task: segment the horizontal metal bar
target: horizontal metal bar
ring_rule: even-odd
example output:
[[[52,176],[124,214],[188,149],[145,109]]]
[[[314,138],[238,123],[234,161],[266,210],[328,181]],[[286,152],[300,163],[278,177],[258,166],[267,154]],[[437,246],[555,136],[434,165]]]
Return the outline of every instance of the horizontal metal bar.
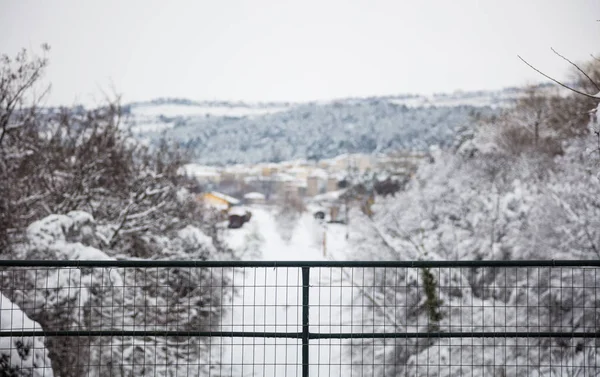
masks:
[[[146,268],[157,267],[174,268],[178,267],[182,268],[241,267],[262,267],[266,268],[289,267],[299,268],[304,267],[337,267],[360,268],[419,268],[428,267],[432,268],[455,267],[473,268],[484,267],[600,267],[600,260],[510,260],[506,261],[492,260],[429,261],[195,261],[173,260],[0,260],[0,267],[83,267]]]
[[[177,330],[167,331],[139,330],[126,331],[120,330],[87,330],[83,331],[71,330],[52,331],[36,330],[12,330],[8,331],[0,331],[0,338],[11,337],[34,336],[79,337],[123,336],[128,337],[207,337],[221,338],[223,337],[232,338],[279,338],[302,339],[303,332],[263,332],[191,331],[181,331]],[[595,332],[416,332],[394,333],[309,333],[309,339],[375,339],[398,338],[600,338],[600,331]]]
[[[395,333],[312,333],[308,336],[312,339],[375,339],[398,338],[600,338],[600,331],[598,332],[506,332],[417,332]]]
[[[172,330],[168,331],[152,330],[80,330],[61,330],[55,331],[33,330],[9,330],[7,331],[0,331],[0,338],[11,337],[34,336],[78,337],[91,337],[114,336],[137,337],[213,337],[218,338],[222,337],[235,338],[279,338],[302,339],[302,332],[243,332],[233,331],[229,332],[225,331],[190,331]]]

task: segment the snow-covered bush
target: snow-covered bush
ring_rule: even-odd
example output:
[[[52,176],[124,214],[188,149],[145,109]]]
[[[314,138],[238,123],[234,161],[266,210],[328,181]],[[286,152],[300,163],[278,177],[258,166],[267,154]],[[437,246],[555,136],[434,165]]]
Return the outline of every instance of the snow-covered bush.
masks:
[[[0,289],[31,318],[40,323],[45,330],[132,330],[139,329],[209,331],[220,323],[223,300],[229,300],[232,293],[228,275],[220,270],[169,268],[104,269],[100,268],[38,268],[34,269],[10,269],[1,274]],[[63,376],[154,375],[165,375],[175,370],[179,373],[191,373],[194,366],[205,364],[210,351],[204,339],[192,337],[148,340],[133,338],[46,337],[47,343],[55,372]],[[76,211],[63,215],[52,215],[31,224],[27,229],[28,242],[15,248],[21,256],[31,259],[66,260],[107,260],[128,255],[109,248],[99,249],[89,245],[97,243],[102,237],[93,218],[87,213]],[[148,236],[147,244],[155,248],[153,258],[178,260],[207,258],[218,253],[211,238],[198,228],[189,225],[168,237]],[[179,368],[166,367],[175,361]]]
[[[42,337],[16,336],[12,337],[4,337],[0,338],[0,375],[4,376],[19,377],[52,377],[53,373],[50,360]],[[0,293],[0,330],[5,331],[38,331],[43,329],[38,323],[33,321],[5,296]]]

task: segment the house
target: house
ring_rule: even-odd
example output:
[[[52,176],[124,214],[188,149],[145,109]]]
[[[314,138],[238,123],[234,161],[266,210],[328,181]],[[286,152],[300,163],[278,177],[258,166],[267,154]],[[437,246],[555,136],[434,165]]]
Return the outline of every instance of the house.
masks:
[[[318,195],[319,191],[319,181],[318,177],[312,176],[311,176],[307,178],[307,190],[306,195],[311,197],[314,196]]]
[[[312,170],[306,180],[306,195],[310,197],[317,195],[323,191],[325,191],[326,183],[328,177],[328,173],[325,170],[318,168]]]
[[[191,163],[183,166],[179,169],[179,174],[196,179],[198,183],[205,185],[210,184],[218,184],[221,180],[221,173],[219,168],[209,166],[205,166]]]
[[[240,204],[240,200],[225,194],[213,191],[213,192],[204,193],[202,196],[202,201],[209,207],[224,211],[228,211],[231,207],[236,206]]]
[[[338,185],[338,181],[336,177],[328,177],[326,183],[326,192],[329,192],[336,191],[339,189]]]
[[[270,177],[278,173],[280,168],[277,164],[269,163],[271,164],[260,165],[261,176],[264,177]]]

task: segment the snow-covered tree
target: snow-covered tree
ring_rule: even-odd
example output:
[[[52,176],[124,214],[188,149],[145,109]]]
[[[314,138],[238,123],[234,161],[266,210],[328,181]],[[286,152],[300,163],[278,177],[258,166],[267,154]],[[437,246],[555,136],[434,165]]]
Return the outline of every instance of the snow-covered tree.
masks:
[[[416,175],[396,197],[377,197],[373,219],[356,217],[352,234],[357,259],[381,259],[382,255],[397,260],[433,259],[437,260],[595,259],[599,257],[599,199],[600,156],[595,132],[596,120],[589,123],[589,104],[571,96],[540,96],[536,94],[522,100],[500,118],[478,126],[451,149],[434,149],[430,164],[420,166]],[[456,270],[432,269],[429,277],[415,269],[392,269],[388,271],[368,271],[357,284],[373,288],[371,292],[357,292],[356,317],[369,329],[384,331],[426,331],[433,321],[440,331],[479,331],[491,327],[517,331],[534,327],[536,331],[592,331],[600,325],[596,313],[600,303],[596,300],[597,280],[594,269],[523,269],[480,268]],[[364,374],[449,376],[461,374],[519,376],[556,374],[545,366],[560,361],[575,366],[584,363],[597,368],[600,355],[592,339],[547,339],[419,340],[353,341],[353,358]],[[438,284],[434,301],[440,302],[439,311],[432,320],[427,287],[432,281]],[[567,295],[558,287],[569,287]]]
[[[231,298],[230,276],[226,271],[174,268],[128,269],[78,268],[39,268],[35,269],[13,269],[2,274],[2,292],[46,330],[133,330],[138,329],[208,331],[218,325],[222,314],[222,304]],[[206,366],[210,350],[205,340],[193,337],[144,339],[130,338],[47,337],[47,341],[55,373],[62,375],[95,375],[99,376],[164,375],[171,373],[189,373],[200,365]],[[27,231],[28,243],[16,247],[22,257],[30,259],[73,260],[110,260],[124,255],[107,247],[102,250],[92,246],[99,237],[94,219],[87,213],[77,211],[62,215],[52,215],[30,225]],[[169,237],[155,237],[147,243],[156,247],[155,259],[198,259],[207,255],[215,256],[216,250],[212,239],[198,228],[188,226]]]
[[[185,159],[185,152],[169,142],[150,147],[134,139],[120,127],[121,109],[117,102],[92,110],[73,108],[56,110],[27,107],[29,91],[33,85],[26,80],[23,85],[15,72],[28,74],[29,80],[36,82],[43,72],[45,60],[29,62],[26,55],[20,55],[15,61],[5,58],[0,61],[0,143],[0,183],[3,192],[0,198],[0,253],[16,259],[71,260],[93,260],[147,258],[156,259],[199,260],[232,258],[232,254],[220,239],[215,221],[187,189],[188,182],[177,173]],[[193,269],[147,269],[51,268],[27,269],[4,269],[0,275],[0,292],[46,330],[134,329],[191,330],[210,330],[219,323],[224,303],[232,295],[228,272]],[[49,336],[45,340],[54,373],[63,376],[110,376],[197,374],[207,366],[206,358],[211,354],[204,340],[192,337],[154,339],[63,337]]]

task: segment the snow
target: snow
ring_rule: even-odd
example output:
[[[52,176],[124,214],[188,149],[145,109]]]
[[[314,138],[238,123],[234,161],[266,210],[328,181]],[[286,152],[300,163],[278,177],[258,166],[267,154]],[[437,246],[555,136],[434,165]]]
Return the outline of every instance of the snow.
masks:
[[[171,122],[163,123],[161,122],[157,122],[150,120],[147,122],[141,122],[138,124],[132,125],[130,129],[134,134],[143,133],[149,133],[153,132],[155,133],[167,130],[174,128],[175,123]]]
[[[115,258],[109,256],[102,251],[95,248],[83,245],[80,243],[69,243],[61,241],[56,241],[54,245],[52,245],[52,249],[55,249],[70,260],[115,260]]]
[[[287,169],[287,172],[291,174],[298,175],[302,174],[306,174],[308,170],[306,167],[298,166],[294,166],[292,167]],[[285,166],[286,165],[282,164],[283,165]]]
[[[328,177],[328,172],[323,169],[322,169],[316,168],[318,169],[313,169],[309,177],[312,177],[322,179],[327,179]]]
[[[307,104],[287,107],[282,111],[269,111],[266,115],[263,107],[243,108],[243,114],[250,112],[257,115],[245,116],[235,111],[241,107],[232,103],[221,111],[215,111],[215,107],[207,106],[208,110],[201,107],[184,105],[146,104],[133,106],[129,124],[141,131],[145,123],[150,124],[148,132],[138,132],[136,136],[156,141],[163,136],[181,142],[198,153],[196,162],[207,164],[224,165],[239,163],[255,163],[287,160],[298,161],[297,165],[304,165],[306,160],[315,161],[336,156],[351,150],[364,153],[389,152],[404,148],[420,150],[433,143],[448,145],[452,138],[455,129],[470,122],[473,113],[484,115],[499,112],[486,107],[423,107],[407,108],[390,103],[390,99],[383,97],[372,99],[341,100],[334,103],[329,102],[321,105]],[[159,132],[150,131],[158,123],[170,124]],[[159,114],[178,116],[172,128],[174,119]],[[351,123],[355,126],[348,130],[347,123]],[[207,118],[206,112],[213,114]]]
[[[261,193],[257,192],[251,192],[244,195],[245,200],[246,199],[255,200],[263,200],[265,199],[265,195]]]
[[[213,243],[213,239],[209,236],[205,234],[202,230],[193,226],[189,225],[184,228],[178,231],[177,235],[185,244],[189,245],[193,245],[193,247],[197,248],[200,246],[205,248],[211,252],[216,252],[216,249]]]
[[[283,182],[293,182],[297,180],[296,177],[290,174],[284,173],[278,173],[274,175],[275,180],[277,180]]]
[[[191,163],[182,166],[178,172],[179,174],[196,177],[220,177],[220,172],[218,168],[212,166],[208,166]]]
[[[235,276],[233,284],[244,287],[234,299],[233,308],[223,320],[222,331],[256,331],[301,332],[301,276],[299,268],[274,269],[270,268],[246,269]],[[266,261],[303,260],[323,260],[343,255],[347,247],[343,229],[336,227],[325,227],[314,220],[310,214],[304,213],[298,219],[291,238],[288,243],[281,237],[275,215],[266,207],[252,207],[253,221],[243,228],[230,231],[226,238],[232,248],[244,248],[250,235],[255,234],[260,241],[257,259]],[[230,342],[222,355],[222,360],[234,364],[234,375],[287,376],[301,376],[301,349],[297,340],[281,339],[243,338]],[[348,288],[338,289],[334,295],[330,288],[320,288],[320,282],[324,282],[325,287],[333,280],[340,280],[339,274],[333,277],[328,269],[311,269],[311,304],[310,321],[314,324],[319,324],[319,332],[350,331],[341,324],[349,313],[342,314],[341,304],[348,304],[353,295]],[[346,355],[345,345],[338,340],[317,341],[313,340],[310,347],[311,375],[350,375],[346,365],[341,365]],[[323,255],[323,232],[327,232],[327,255]],[[325,347],[316,347],[321,342]]]
[[[89,226],[94,223],[93,217],[88,213],[81,211],[73,211],[65,215],[50,215],[29,225],[26,231],[27,237],[32,246],[42,249],[49,247],[57,241],[65,241],[67,234],[71,233],[75,230]]]
[[[232,205],[236,205],[240,204],[240,200],[237,199],[233,197],[219,192],[213,192],[215,191],[209,193],[212,195],[213,195],[218,198],[222,199],[226,201]]]
[[[341,189],[343,190],[338,190],[325,193],[314,196],[311,201],[316,203],[321,202],[330,202],[339,200],[339,199],[346,191],[346,189]]]
[[[229,206],[225,204],[209,203],[205,205],[207,206],[207,207],[217,211],[225,211],[229,209]]]
[[[0,337],[0,360],[4,361],[5,357],[7,364],[0,374],[8,376],[19,376],[52,377],[53,373],[50,360],[42,337],[24,337],[17,336],[13,337]],[[31,331],[36,331],[43,330],[39,324],[33,321],[5,296],[0,293],[0,331],[16,331],[20,330]]]
[[[249,210],[248,208],[241,206],[235,206],[229,209],[229,215],[233,215],[244,216]]]
[[[398,98],[392,98],[387,101],[397,105],[403,105],[411,108],[428,107],[452,107],[461,106],[484,107],[488,106],[494,108],[506,108],[513,105],[521,97],[526,94],[522,91],[516,91],[507,90],[503,91],[489,91],[467,92],[458,91],[454,93],[448,94],[421,95]]]

